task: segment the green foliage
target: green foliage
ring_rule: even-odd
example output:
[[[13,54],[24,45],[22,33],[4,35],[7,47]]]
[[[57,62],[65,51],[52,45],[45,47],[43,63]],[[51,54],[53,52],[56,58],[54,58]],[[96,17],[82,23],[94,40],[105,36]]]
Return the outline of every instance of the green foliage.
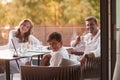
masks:
[[[95,10],[95,14],[94,15],[99,19],[100,19],[100,0],[87,0],[90,4],[93,9]],[[99,21],[99,22],[100,22],[101,21]]]
[[[60,25],[69,24],[74,25],[83,24],[84,22],[85,17],[90,16],[96,16],[99,20],[100,18],[100,0],[11,0],[13,1],[5,4],[2,4],[2,0],[0,0],[0,25],[11,25],[16,26],[19,22],[20,21],[25,18],[30,18],[35,24],[40,25],[52,25],[50,24],[56,25]]]

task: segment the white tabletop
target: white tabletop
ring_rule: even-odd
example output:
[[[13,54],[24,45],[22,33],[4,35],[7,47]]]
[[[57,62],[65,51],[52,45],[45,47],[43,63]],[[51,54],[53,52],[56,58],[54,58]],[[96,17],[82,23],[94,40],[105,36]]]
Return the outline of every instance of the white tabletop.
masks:
[[[0,50],[0,59],[9,59],[7,60],[14,59],[24,57],[30,57],[44,54],[49,53],[52,51],[47,49],[48,46],[43,46],[42,49],[29,49],[24,52],[19,52],[19,50],[17,50],[18,56],[19,57],[13,57],[13,56],[15,52],[15,50],[13,49],[8,49]],[[73,47],[64,47],[67,49],[68,49]]]
[[[10,59],[8,60],[12,59],[10,60],[23,57],[31,57],[37,55],[45,54],[50,52],[50,50],[40,50],[42,51],[38,50],[39,51],[35,50],[29,50],[23,53],[17,52],[18,53],[18,57],[13,57],[15,50],[11,49],[7,49],[3,50],[0,50],[0,59]]]

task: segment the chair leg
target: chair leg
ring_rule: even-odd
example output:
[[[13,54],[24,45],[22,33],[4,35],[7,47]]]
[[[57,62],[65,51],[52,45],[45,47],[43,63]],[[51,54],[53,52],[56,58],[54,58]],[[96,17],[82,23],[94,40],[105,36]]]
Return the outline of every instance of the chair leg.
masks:
[[[10,80],[13,80],[13,74],[10,74]]]
[[[0,80],[5,80],[5,73],[0,73]]]

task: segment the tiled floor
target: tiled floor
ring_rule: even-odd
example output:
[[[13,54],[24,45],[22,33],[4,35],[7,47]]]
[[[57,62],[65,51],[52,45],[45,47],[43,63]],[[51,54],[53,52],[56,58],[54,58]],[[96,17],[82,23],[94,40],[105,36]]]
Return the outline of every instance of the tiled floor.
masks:
[[[20,74],[18,73],[13,75],[13,80],[20,80]]]
[[[13,80],[20,80],[20,74],[18,73],[13,75]],[[4,74],[0,74],[0,80],[5,80],[5,75]]]

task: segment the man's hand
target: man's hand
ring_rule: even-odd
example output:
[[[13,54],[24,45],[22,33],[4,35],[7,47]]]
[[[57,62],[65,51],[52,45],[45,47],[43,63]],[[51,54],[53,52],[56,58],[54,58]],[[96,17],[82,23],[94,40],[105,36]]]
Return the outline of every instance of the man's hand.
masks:
[[[79,61],[81,62],[81,66],[83,66],[87,60],[88,59],[84,57]]]
[[[80,42],[80,36],[77,36],[76,38],[76,42]]]
[[[96,57],[95,56],[92,52],[88,54],[84,54],[86,55],[80,60],[82,66],[83,65],[84,65],[88,58]]]
[[[77,36],[75,40],[74,48],[81,40],[80,39],[80,36]]]

